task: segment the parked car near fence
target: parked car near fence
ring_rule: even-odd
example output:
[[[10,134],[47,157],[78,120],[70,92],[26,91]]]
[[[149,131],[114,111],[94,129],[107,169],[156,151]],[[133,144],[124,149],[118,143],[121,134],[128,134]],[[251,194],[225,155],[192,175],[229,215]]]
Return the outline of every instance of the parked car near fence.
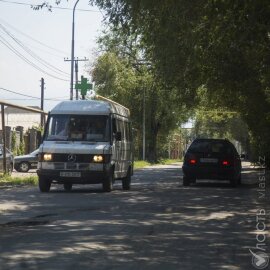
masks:
[[[13,168],[13,160],[14,158],[12,153],[7,149],[6,150],[6,156],[7,170],[8,172],[12,172]],[[4,145],[0,144],[0,171],[2,172],[4,167],[3,166],[3,146]]]
[[[14,167],[16,171],[21,172],[27,172],[31,169],[35,169],[37,168],[38,160],[38,149],[29,154],[20,156],[16,156],[14,159]]]

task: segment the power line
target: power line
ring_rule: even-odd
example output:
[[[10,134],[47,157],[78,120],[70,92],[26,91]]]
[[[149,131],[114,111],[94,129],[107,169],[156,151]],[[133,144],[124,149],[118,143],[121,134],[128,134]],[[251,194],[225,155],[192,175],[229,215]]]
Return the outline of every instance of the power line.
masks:
[[[0,17],[0,19],[2,22],[3,23],[10,28],[11,28],[22,35],[23,35],[28,38],[37,43],[38,43],[43,46],[55,51],[59,53],[61,53],[61,55],[65,55],[68,54],[68,53],[58,49],[52,47],[47,45],[44,43],[40,42],[40,41],[35,39],[19,30],[13,26],[6,22],[2,19]]]
[[[29,46],[31,46],[31,48],[39,51],[43,53],[50,54],[48,55],[55,57],[53,58],[57,58],[63,60],[64,56],[62,55],[61,57],[59,53],[58,55],[54,52],[52,52],[43,48],[35,46],[34,44],[34,47],[31,43],[31,45],[28,43],[24,43],[27,44]]]
[[[0,2],[5,2],[5,3],[21,5],[30,6],[31,8],[35,7],[40,6],[40,5],[28,3],[16,2],[14,1],[0,0]],[[88,9],[76,9],[76,11],[89,12],[96,12],[101,13],[100,11]],[[51,6],[50,4],[50,8],[54,9],[65,10],[72,10],[72,8],[67,8],[55,6]]]
[[[37,99],[41,99],[39,97],[35,97],[28,95],[23,94],[10,90],[9,90],[5,88],[0,87],[0,89],[8,92],[23,96],[32,98]]]
[[[65,81],[69,81],[70,80],[63,79],[49,73],[38,66],[36,64],[32,62],[15,49],[12,45],[1,36],[0,37],[1,38],[0,42],[3,44],[15,54],[20,58],[31,66],[40,71],[48,75],[49,76],[59,80]]]
[[[31,98],[30,100],[40,100],[40,97],[36,97],[24,94],[11,90],[1,87],[0,88],[0,89],[5,91],[8,92],[18,95]],[[61,101],[63,99],[60,99],[61,97],[58,97],[59,99],[55,98],[45,98],[45,100],[57,101]],[[21,100],[19,99],[5,99],[8,100]],[[68,98],[67,96],[65,97],[62,98]]]
[[[36,60],[44,66],[51,70],[52,71],[58,73],[61,77],[63,74],[68,75],[70,75],[69,74],[61,70],[56,67],[55,67],[46,61],[41,58],[37,55],[30,49],[24,45],[21,41],[16,38],[0,23],[0,28],[10,37],[26,52]]]
[[[14,101],[19,100],[17,101],[22,100],[35,100],[39,101],[35,98],[1,98],[1,100],[10,100]],[[63,101],[63,99],[56,99],[48,98],[44,98],[44,100],[55,102]],[[70,98],[68,96],[67,95],[66,99]]]

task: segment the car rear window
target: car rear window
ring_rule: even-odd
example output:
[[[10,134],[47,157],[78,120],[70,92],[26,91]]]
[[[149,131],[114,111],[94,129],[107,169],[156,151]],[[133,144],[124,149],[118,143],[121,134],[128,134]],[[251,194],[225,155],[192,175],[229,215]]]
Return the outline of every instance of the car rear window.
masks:
[[[189,152],[198,153],[222,153],[231,154],[232,152],[232,148],[227,142],[219,141],[194,141],[190,146],[188,150]]]

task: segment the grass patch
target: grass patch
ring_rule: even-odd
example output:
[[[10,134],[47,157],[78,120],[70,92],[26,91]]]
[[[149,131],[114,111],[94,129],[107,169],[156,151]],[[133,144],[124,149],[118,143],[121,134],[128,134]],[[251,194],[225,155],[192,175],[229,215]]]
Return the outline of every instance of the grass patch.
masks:
[[[167,165],[169,165],[177,162],[181,162],[183,160],[179,159],[163,159],[159,161],[158,164]]]
[[[146,161],[140,160],[138,161],[134,161],[134,169],[136,169],[143,168],[151,165],[154,165]]]
[[[134,169],[144,168],[145,167],[155,165],[168,165],[172,164],[176,162],[181,162],[181,159],[162,159],[157,162],[159,163],[149,163],[151,162],[141,160],[137,161],[134,162]]]
[[[37,176],[21,177],[13,177],[9,175],[4,175],[0,176],[0,186],[7,186],[26,185],[37,185],[38,183],[38,178]]]

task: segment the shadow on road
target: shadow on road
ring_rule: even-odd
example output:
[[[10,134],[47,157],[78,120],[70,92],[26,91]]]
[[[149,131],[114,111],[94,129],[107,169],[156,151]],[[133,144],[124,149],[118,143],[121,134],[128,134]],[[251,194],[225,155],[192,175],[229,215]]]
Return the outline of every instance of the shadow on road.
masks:
[[[12,201],[31,214],[21,219],[24,223],[0,225],[0,243],[5,243],[0,245],[0,264],[3,270],[12,269],[146,269],[254,269],[251,264],[251,256],[248,249],[256,245],[256,238],[254,234],[256,227],[256,210],[263,206],[259,203],[255,187],[243,179],[244,185],[238,188],[231,188],[227,183],[211,182],[204,182],[188,187],[182,187],[181,170],[175,167],[171,168],[147,169],[136,172],[131,191],[122,191],[120,184],[116,186],[116,190],[111,193],[103,193],[99,187],[79,187],[68,193],[58,189],[46,194],[42,194],[37,192],[21,191],[21,194],[9,192],[1,195],[0,203]],[[5,214],[16,216],[16,208]],[[255,173],[247,171],[245,177]]]

